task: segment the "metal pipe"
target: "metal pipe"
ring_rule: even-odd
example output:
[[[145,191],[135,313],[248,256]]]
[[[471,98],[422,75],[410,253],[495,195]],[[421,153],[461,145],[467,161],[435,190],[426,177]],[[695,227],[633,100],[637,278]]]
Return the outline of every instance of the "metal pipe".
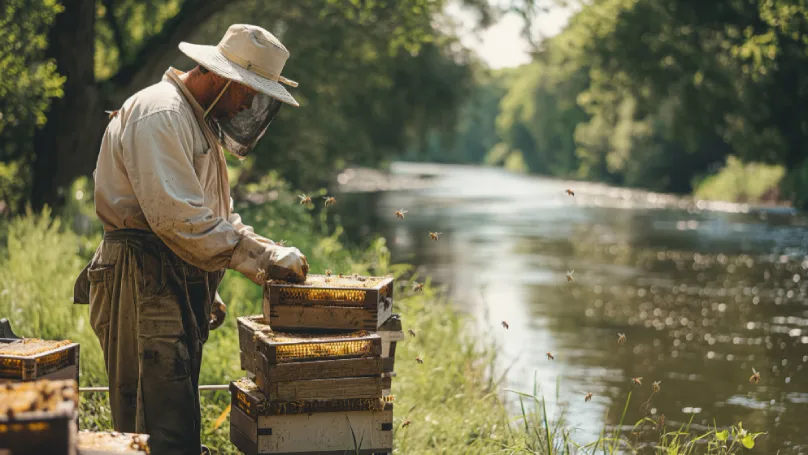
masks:
[[[222,385],[201,385],[197,388],[201,391],[224,391],[229,390],[229,385],[224,384]],[[109,387],[102,386],[100,387],[80,387],[79,390],[80,393],[89,393],[96,392],[109,393]]]

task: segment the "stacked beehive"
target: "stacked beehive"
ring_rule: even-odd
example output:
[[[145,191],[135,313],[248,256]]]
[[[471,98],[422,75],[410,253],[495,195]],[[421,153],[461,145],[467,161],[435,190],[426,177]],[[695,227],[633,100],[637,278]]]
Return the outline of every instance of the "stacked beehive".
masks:
[[[309,275],[306,283],[297,285],[283,282],[268,282],[264,289],[263,315],[238,317],[241,366],[250,376],[231,383],[231,441],[243,452],[250,454],[291,454],[344,453],[379,454],[392,452],[393,402],[389,395],[394,371],[395,343],[403,338],[400,320],[393,312],[393,278],[379,277]]]
[[[78,389],[75,380],[35,380],[22,382],[8,382],[0,385],[0,453],[31,454],[76,455],[77,418],[78,414]]]
[[[43,379],[72,379],[78,382],[79,376],[79,345],[68,340],[45,340],[34,338],[19,339],[3,338],[0,342],[0,383],[38,380]]]

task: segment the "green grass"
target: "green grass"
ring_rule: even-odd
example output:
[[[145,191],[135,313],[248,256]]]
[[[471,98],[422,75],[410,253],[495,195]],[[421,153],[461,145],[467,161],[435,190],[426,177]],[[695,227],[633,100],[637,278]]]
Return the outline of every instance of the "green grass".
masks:
[[[239,211],[259,232],[300,248],[310,260],[312,273],[332,269],[334,273],[393,274],[400,286],[396,291],[395,311],[401,314],[404,328],[418,331],[398,345],[393,393],[396,397],[394,431],[396,454],[513,454],[632,453],[635,448],[630,438],[604,431],[598,440],[579,447],[562,416],[552,420],[548,418],[544,401],[534,387],[533,394],[505,389],[497,366],[497,348],[493,340],[472,331],[473,322],[455,308],[429,284],[429,277],[411,276],[409,266],[392,264],[383,238],[371,239],[363,251],[347,251],[339,241],[341,230],[327,228],[324,218],[295,203],[296,195],[276,182],[271,186],[279,192],[279,200]],[[48,211],[28,214],[5,222],[0,227],[0,316],[8,317],[18,335],[51,338],[67,338],[81,343],[81,380],[82,386],[107,385],[99,345],[88,323],[88,306],[71,304],[74,278],[92,254],[100,238],[97,223],[85,219],[92,207],[78,202],[66,208],[64,217],[53,217]],[[236,316],[261,313],[261,288],[229,270],[220,290],[229,310],[224,326],[213,332],[205,347],[201,377],[201,384],[224,384],[245,374],[239,368]],[[636,426],[666,449],[646,453],[685,454],[701,453],[718,454],[737,453],[757,435],[741,435],[738,429],[716,430],[698,436],[686,428],[659,432],[654,421],[644,420]],[[229,422],[214,430],[214,423],[230,402],[228,392],[203,392],[203,442],[220,454],[238,453],[229,441]],[[112,428],[106,394],[83,395],[80,416],[82,428],[107,429]],[[522,413],[509,416],[506,400],[518,402]],[[426,283],[422,292],[413,292],[408,284],[413,280]],[[415,356],[422,356],[423,364],[415,362]]]
[[[695,186],[694,196],[701,199],[746,203],[775,202],[769,199],[777,198],[779,184],[785,174],[785,169],[781,166],[758,163],[745,163],[733,156],[728,156],[726,165],[717,173],[706,178]]]

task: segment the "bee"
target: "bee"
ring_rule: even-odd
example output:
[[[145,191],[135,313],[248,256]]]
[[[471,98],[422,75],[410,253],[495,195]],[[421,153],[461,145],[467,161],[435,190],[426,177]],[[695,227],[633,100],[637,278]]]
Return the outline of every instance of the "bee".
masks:
[[[573,191],[574,190],[568,189],[564,192],[569,196],[570,196],[574,197],[575,195]]]
[[[626,341],[626,335],[622,333],[619,333],[618,342],[617,340],[618,344],[624,344]]]
[[[399,219],[404,219],[404,214],[408,213],[408,211],[403,209],[401,209],[393,213]]]
[[[574,281],[573,275],[574,271],[574,270],[567,272],[566,277],[567,281],[570,282]]]
[[[332,197],[327,196],[322,198],[325,200],[325,205],[326,207],[330,207],[332,205],[336,202],[336,199],[333,197]]]
[[[644,378],[640,377],[635,377],[631,379],[632,383],[636,386],[642,385],[641,384],[641,380]]]
[[[119,111],[120,110],[108,110],[104,112],[108,115],[109,120],[111,120],[116,117]]]
[[[332,270],[330,269],[326,269],[325,271],[325,275],[327,276],[331,276],[332,274]]]
[[[509,329],[509,324],[505,321],[503,319],[502,324],[502,325],[505,329]]]
[[[586,394],[584,399],[586,403],[587,402],[591,400],[593,396],[593,394],[591,392]]]
[[[285,241],[286,240],[282,239],[281,240],[276,242],[276,245],[281,246],[285,246]]]
[[[548,359],[549,360],[553,360],[554,358],[553,354],[551,352],[547,352],[546,355]]]
[[[430,232],[429,235],[430,239],[437,241],[439,237],[442,233],[440,232]]]
[[[416,363],[423,364],[424,361],[423,360],[420,355],[415,358]]]
[[[752,367],[753,375],[749,378],[749,382],[757,384],[760,380],[760,373],[758,372],[753,368]]]
[[[299,195],[298,196],[300,199],[300,204],[303,205],[312,204],[312,202],[311,197],[308,196],[304,194]]]
[[[424,284],[422,283],[413,282],[412,287],[413,292],[423,291],[423,288]]]
[[[413,329],[408,329],[408,334],[412,336],[413,337],[417,336],[416,335],[416,331]]]
[[[660,386],[661,381],[656,381],[652,383],[654,393],[656,393],[660,392],[661,389]]]
[[[408,419],[407,419],[403,421],[401,427],[404,428],[410,425],[411,421]]]

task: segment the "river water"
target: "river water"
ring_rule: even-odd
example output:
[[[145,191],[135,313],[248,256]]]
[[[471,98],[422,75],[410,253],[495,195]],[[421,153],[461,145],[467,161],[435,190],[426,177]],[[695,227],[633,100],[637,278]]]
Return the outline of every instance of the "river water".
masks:
[[[563,410],[569,426],[577,429],[572,438],[582,443],[595,439],[602,428],[618,425],[629,391],[634,391],[623,430],[630,436],[632,423],[642,418],[641,405],[651,394],[653,381],[660,381],[661,391],[652,397],[647,415],[656,420],[663,413],[670,428],[691,420],[695,429],[741,423],[750,431],[763,432],[753,453],[808,454],[808,217],[787,209],[754,209],[743,205],[699,202],[672,196],[605,186],[517,175],[490,168],[395,163],[393,173],[406,182],[413,176],[428,175],[419,188],[361,192],[362,174],[350,172],[339,177],[346,193],[341,196],[340,215],[350,237],[359,238],[376,231],[386,236],[394,261],[416,264],[450,295],[455,305],[476,315],[480,328],[499,344],[501,368],[509,368],[506,387],[532,392],[535,381],[555,417]],[[402,207],[409,212],[399,221],[392,213]],[[754,369],[761,374],[758,384],[749,383]],[[428,239],[432,231],[442,232],[438,242]],[[633,377],[642,377],[642,386],[632,387]],[[619,333],[625,334],[626,343],[618,344]],[[573,270],[571,283],[565,276]],[[570,187],[575,197],[564,193]]]

